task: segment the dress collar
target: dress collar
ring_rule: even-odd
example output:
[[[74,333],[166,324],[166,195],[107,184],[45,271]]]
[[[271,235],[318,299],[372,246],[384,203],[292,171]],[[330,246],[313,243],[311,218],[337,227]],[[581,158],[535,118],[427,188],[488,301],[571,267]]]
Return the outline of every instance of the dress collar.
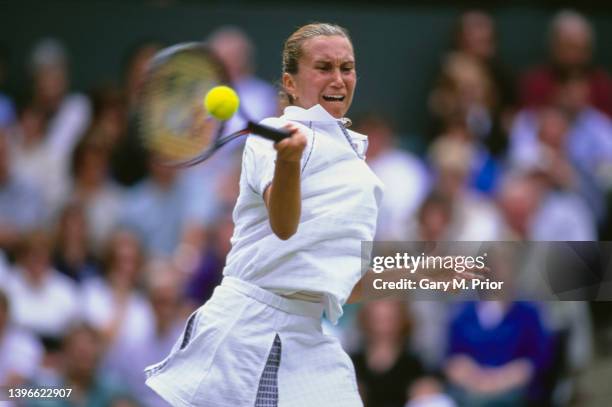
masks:
[[[296,106],[289,106],[285,108],[282,118],[288,120],[304,122],[341,122],[341,119],[337,119],[331,115],[319,104],[318,104],[308,109],[306,109]]]

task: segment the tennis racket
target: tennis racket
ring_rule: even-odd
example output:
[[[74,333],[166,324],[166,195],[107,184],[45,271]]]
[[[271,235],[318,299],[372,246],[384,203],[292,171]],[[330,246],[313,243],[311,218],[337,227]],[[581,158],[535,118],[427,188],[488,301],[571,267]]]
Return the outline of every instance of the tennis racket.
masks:
[[[254,123],[239,105],[237,114],[248,123],[244,129],[224,136],[225,121],[219,120],[208,113],[203,105],[204,98],[211,89],[219,85],[230,85],[224,67],[217,57],[202,43],[184,43],[165,48],[156,54],[149,65],[144,84],[140,110],[140,134],[144,147],[164,163],[173,166],[184,167],[196,165],[211,157],[219,148],[238,137],[253,134],[278,142],[290,136],[291,132]]]

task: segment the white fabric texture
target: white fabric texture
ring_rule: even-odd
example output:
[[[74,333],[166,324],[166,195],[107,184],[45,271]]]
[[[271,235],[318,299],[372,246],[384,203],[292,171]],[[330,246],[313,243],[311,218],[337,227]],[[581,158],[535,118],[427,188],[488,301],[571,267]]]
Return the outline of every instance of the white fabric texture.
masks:
[[[341,122],[327,113],[319,104],[307,110],[293,106],[288,107],[281,118],[266,119],[262,123],[278,128],[290,121],[299,124],[308,136],[308,143],[303,154],[301,181],[302,207],[300,222],[296,234],[286,241],[278,239],[270,228],[268,214],[262,195],[272,180],[276,155],[272,142],[258,137],[250,137],[245,146],[240,184],[240,193],[234,212],[235,229],[224,275],[239,278],[276,293],[289,294],[302,291],[325,294],[326,315],[334,324],[342,314],[342,306],[362,274],[362,257],[369,257],[369,253],[362,253],[361,241],[372,241],[375,233],[377,215],[383,189],[382,183],[364,162],[367,137],[343,128]]]
[[[362,405],[357,388],[354,369],[350,359],[341,347],[337,339],[322,333],[321,320],[323,305],[287,299],[235,278],[225,277],[221,286],[217,287],[211,299],[192,315],[193,321],[190,335],[179,338],[170,356],[163,361],[147,369],[147,384],[171,404],[176,407],[198,406],[217,407],[254,407],[259,382],[276,335],[282,343],[278,382],[279,407],[309,407],[316,406],[357,407]]]

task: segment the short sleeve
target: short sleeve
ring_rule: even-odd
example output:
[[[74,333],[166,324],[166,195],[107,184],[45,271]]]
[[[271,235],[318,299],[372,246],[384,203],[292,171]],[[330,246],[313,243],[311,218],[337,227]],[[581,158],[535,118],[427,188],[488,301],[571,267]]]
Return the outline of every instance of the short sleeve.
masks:
[[[273,180],[276,156],[276,151],[271,140],[256,136],[249,136],[246,143],[243,156],[243,171],[249,186],[257,193],[262,196],[265,190]],[[287,122],[281,119],[275,118],[262,120],[261,124],[277,128],[284,126]]]
[[[259,137],[250,137],[246,143],[243,158],[243,171],[249,186],[258,194],[263,196],[264,191],[272,181],[274,173],[276,155],[276,151],[273,146],[273,142]]]

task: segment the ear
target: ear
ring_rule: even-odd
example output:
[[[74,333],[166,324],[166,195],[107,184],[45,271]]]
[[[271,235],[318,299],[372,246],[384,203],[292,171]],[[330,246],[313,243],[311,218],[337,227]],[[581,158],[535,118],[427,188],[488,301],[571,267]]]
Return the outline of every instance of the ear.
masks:
[[[296,85],[294,80],[291,74],[285,72],[282,76],[282,84],[285,91],[287,93],[291,95],[296,95]]]

